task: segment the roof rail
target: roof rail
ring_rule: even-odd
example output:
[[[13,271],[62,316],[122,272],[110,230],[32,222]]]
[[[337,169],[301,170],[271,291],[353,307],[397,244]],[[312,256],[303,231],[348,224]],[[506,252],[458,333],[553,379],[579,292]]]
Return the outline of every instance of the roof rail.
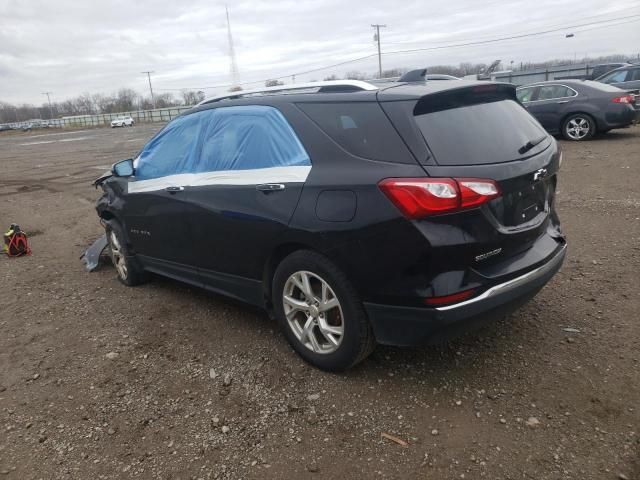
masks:
[[[331,81],[313,82],[301,84],[282,85],[249,90],[243,90],[232,92],[222,95],[206,98],[196,105],[198,106],[227,99],[235,99],[254,96],[282,94],[307,93],[319,93],[321,92],[330,93],[378,90],[378,87],[368,82],[357,80],[333,80]]]

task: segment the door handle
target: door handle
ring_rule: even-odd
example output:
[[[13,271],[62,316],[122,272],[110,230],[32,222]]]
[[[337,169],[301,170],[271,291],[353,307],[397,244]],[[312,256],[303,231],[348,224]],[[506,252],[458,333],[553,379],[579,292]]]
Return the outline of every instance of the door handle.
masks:
[[[562,101],[558,101],[555,103],[560,104],[564,104],[569,103],[569,100],[564,100]]]
[[[269,183],[267,184],[261,184],[256,186],[256,190],[261,191],[266,193],[276,191],[281,191],[285,189],[285,184]]]
[[[179,192],[184,190],[184,187],[182,186],[170,186],[165,188],[165,191],[167,191],[171,193],[174,193]]]

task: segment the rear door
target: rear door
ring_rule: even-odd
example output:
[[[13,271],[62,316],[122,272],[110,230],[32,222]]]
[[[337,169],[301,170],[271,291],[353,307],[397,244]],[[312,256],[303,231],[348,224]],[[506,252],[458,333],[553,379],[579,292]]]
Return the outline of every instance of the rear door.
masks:
[[[188,196],[192,229],[193,254],[196,258],[201,281],[208,288],[258,304],[262,303],[261,276],[265,260],[280,236],[284,232],[295,209],[304,183],[311,168],[310,159],[287,120],[276,108],[268,106],[233,106],[213,109],[206,128],[201,134],[201,148],[197,172],[190,181]]]

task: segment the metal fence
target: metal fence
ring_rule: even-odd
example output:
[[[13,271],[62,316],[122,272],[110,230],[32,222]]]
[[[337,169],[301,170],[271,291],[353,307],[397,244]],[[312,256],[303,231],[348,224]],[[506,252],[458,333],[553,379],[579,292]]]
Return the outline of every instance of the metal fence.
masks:
[[[485,80],[489,79],[511,83],[519,86],[549,80],[557,80],[569,78],[588,78],[593,71],[594,66],[587,64],[576,64],[572,65],[558,66],[530,70],[497,72],[493,73],[489,76],[478,78]]]
[[[129,115],[138,123],[157,122],[168,122],[183,112],[193,107],[190,106],[181,106],[158,109],[124,112],[109,114],[86,115],[72,116],[45,121],[39,120],[30,120],[7,124],[15,128],[22,128],[30,124],[47,124],[51,127],[64,128],[74,128],[108,126],[115,119],[120,116]],[[517,86],[550,80],[557,80],[569,78],[588,78],[593,71],[594,66],[587,64],[574,64],[572,65],[556,66],[544,68],[518,71],[509,71],[495,72],[487,76],[478,75],[478,80],[494,80],[511,83]]]
[[[44,120],[36,119],[19,122],[8,123],[8,125],[15,128],[26,128],[31,125],[34,129],[45,125],[49,127],[58,128],[78,128],[91,127],[110,126],[111,121],[123,116],[131,116],[136,123],[167,122],[184,112],[192,108],[192,106],[179,106],[177,107],[172,107],[149,110],[141,110],[107,114],[83,115],[63,117],[58,119]]]

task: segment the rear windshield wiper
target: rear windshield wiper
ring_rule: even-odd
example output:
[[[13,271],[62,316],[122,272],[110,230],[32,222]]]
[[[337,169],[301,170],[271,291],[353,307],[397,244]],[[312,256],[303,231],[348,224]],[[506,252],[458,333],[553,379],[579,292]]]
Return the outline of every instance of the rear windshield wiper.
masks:
[[[547,138],[546,134],[537,139],[529,141],[526,144],[519,148],[518,153],[520,154],[524,154],[535,147],[537,145]]]

